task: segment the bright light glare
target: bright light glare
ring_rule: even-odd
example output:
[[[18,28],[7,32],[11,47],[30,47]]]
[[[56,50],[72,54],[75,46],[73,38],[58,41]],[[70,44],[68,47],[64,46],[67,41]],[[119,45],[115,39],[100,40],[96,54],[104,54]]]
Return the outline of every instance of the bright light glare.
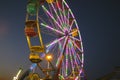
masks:
[[[19,76],[22,71],[21,67],[20,69],[17,74],[17,75],[13,77],[13,80],[18,80]]]
[[[52,55],[48,54],[47,56],[46,54],[46,59],[48,60],[52,60],[53,56],[52,58]]]

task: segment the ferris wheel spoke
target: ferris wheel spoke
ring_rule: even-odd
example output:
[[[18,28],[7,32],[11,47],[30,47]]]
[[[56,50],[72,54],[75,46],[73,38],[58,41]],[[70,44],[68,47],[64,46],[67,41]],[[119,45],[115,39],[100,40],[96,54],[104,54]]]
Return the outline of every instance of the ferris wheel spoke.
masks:
[[[83,53],[83,52],[73,40],[71,40],[75,47],[82,53]]]
[[[83,61],[79,58],[81,57],[78,57],[78,54],[75,50],[74,46],[70,40],[71,49],[70,47],[71,53],[71,54],[73,57],[75,64],[77,67],[78,69],[79,63],[78,61],[77,63],[77,60],[81,62]]]
[[[67,22],[68,32],[69,30],[69,21],[70,15],[69,10],[68,8],[67,17]]]
[[[51,30],[60,34],[64,35],[64,33],[51,27],[49,25],[42,23],[40,25],[50,29]]]
[[[71,48],[73,49],[69,49],[72,50],[72,55],[74,56],[73,59],[74,57],[74,62],[76,63],[76,67],[78,70],[80,75],[82,71],[81,68],[82,67],[83,69],[83,59],[84,61],[83,56],[84,58],[83,54],[76,53],[75,49],[74,48],[75,48],[73,44],[70,44],[73,46]],[[70,41],[75,44],[72,40]],[[76,46],[77,46],[77,45],[76,44]],[[73,55],[73,53],[74,53],[74,54]],[[81,57],[80,58],[80,56],[81,56]],[[79,66],[80,66],[80,67],[79,68]]]
[[[71,25],[70,26],[69,32],[70,31],[71,31],[73,23],[75,22],[75,23],[78,29],[78,26],[74,16],[73,13],[69,7],[65,0],[63,0],[64,3],[69,10],[69,11],[72,16],[72,18],[75,20],[73,20]]]
[[[65,75],[65,62],[63,60],[62,66],[62,70],[61,68],[62,74],[63,75]]]
[[[79,28],[76,20],[71,9],[70,9],[68,5],[65,1],[66,0],[63,0],[63,1],[67,7],[68,8],[69,8],[70,13],[74,19],[75,24],[78,30],[79,30]],[[82,45],[82,40],[81,40],[80,31],[78,31],[79,37],[81,41],[81,45]],[[68,31],[71,31],[72,27],[73,26],[70,26],[70,30]],[[82,49],[83,52],[83,45],[81,49]],[[73,24],[73,23],[72,22],[72,24]]]
[[[60,26],[62,26],[64,30],[68,29],[68,28],[67,19],[68,21],[67,17],[67,13],[65,12],[69,12],[69,9],[66,10],[66,6],[64,5],[63,1],[60,2],[57,0],[57,4],[58,8],[62,21],[62,25]],[[61,3],[61,8],[59,4],[59,3]]]
[[[51,5],[58,19],[60,23],[60,26],[62,22],[61,20],[59,15],[58,17],[58,14],[52,2]],[[63,29],[61,27],[59,28]]]
[[[53,30],[54,34],[49,32],[48,31],[46,28],[47,27],[39,27],[41,28],[41,32],[45,34],[47,34],[51,36],[54,36],[55,37],[54,33],[55,35],[55,33]],[[39,16],[38,18],[45,24],[48,24]],[[54,26],[53,23],[52,26]],[[48,27],[48,29],[49,29],[49,28]],[[53,29],[53,28],[52,27],[52,29]],[[59,32],[60,32],[60,31],[59,30]],[[49,33],[46,33],[47,32]]]
[[[49,36],[56,37],[59,35],[55,33],[58,33],[54,31],[53,31],[48,28],[49,29],[43,28],[41,28],[41,33],[45,34]],[[52,31],[52,32],[51,33],[51,31]]]
[[[70,46],[69,45],[68,51],[69,49],[70,58],[70,62],[72,66],[72,72],[74,73],[74,70],[73,59]],[[72,75],[74,76],[74,74]]]
[[[69,29],[69,33],[70,32],[73,26],[75,18],[70,25]]]
[[[56,1],[56,3],[59,11],[60,17],[62,21],[62,23],[64,23],[64,19],[61,8],[60,7],[59,1],[57,0]],[[62,6],[61,5],[61,7],[62,7]]]
[[[51,18],[57,25],[61,30],[62,32],[61,26],[60,25],[50,12],[48,11],[44,5],[42,5],[43,10],[48,14]]]
[[[55,35],[52,33],[49,32],[49,30],[47,34],[45,30],[44,32],[42,28],[42,30],[41,33],[46,34],[53,37],[57,37],[57,35]]]
[[[57,29],[59,28],[55,26],[58,26],[51,20],[50,19],[48,14],[44,11],[44,12],[48,18],[47,17],[48,20],[51,24],[51,26]],[[48,24],[48,22],[43,21],[43,18],[39,17],[39,18],[43,23]],[[49,6],[51,14],[52,15],[53,15],[52,12],[51,7]]]
[[[63,12],[64,20],[64,24],[68,23],[67,22],[66,14],[65,7],[63,2],[62,0]]]
[[[76,53],[75,48],[74,50],[74,46],[71,50],[73,51],[71,52],[76,54],[73,54],[75,61],[76,64],[77,62],[77,66],[81,64],[82,66],[83,62],[83,61],[81,58],[82,58],[84,57],[82,55],[82,54]],[[81,56],[83,57],[81,57],[80,59],[80,55]],[[78,63],[78,61],[79,61],[79,62]]]
[[[71,48],[73,49],[71,49],[74,60],[75,65],[78,65],[76,59],[77,59],[76,56],[77,53],[75,51],[73,47]]]
[[[38,19],[44,23],[47,24],[47,22],[40,16],[38,16]]]
[[[78,54],[78,52],[77,54],[74,48],[74,47],[72,47],[71,51],[72,49],[72,53],[75,53],[73,54],[75,62],[75,63],[78,67],[77,59],[79,59],[79,60],[82,64],[82,61]]]
[[[65,61],[66,63],[65,68],[65,76],[68,76],[68,46],[66,46],[65,59],[66,57]]]
[[[65,36],[65,42],[64,40],[63,46],[60,53],[58,60],[56,64],[56,66],[57,68],[60,63],[60,59],[61,60],[64,54],[66,45],[68,39],[68,35],[66,38]]]
[[[58,12],[56,10],[54,5],[53,4],[52,2],[51,5],[53,9],[53,11],[54,11],[57,18],[55,18],[59,20],[57,21],[60,25],[61,26],[56,28],[60,28],[64,33],[64,30],[61,25],[62,25],[62,21],[61,20],[59,15],[58,17]]]
[[[78,74],[81,74],[82,70],[81,66],[82,68],[82,62],[80,58],[78,60],[77,55],[78,55],[77,53],[75,58],[75,53],[74,55],[72,51],[73,58],[75,59],[74,62],[76,63],[74,67],[73,75],[75,75],[76,70],[78,72],[80,72]],[[76,60],[80,61],[81,63],[77,62]],[[81,75],[79,75],[79,76],[80,76]]]
[[[66,37],[64,36],[60,38],[55,40],[50,43],[46,45],[46,48],[48,48],[48,47],[53,45],[57,43]]]
[[[56,44],[54,44],[50,46],[49,47],[53,46],[52,47],[50,50],[51,52],[55,52],[56,46],[57,48]]]
[[[75,18],[71,10],[65,0],[63,0],[63,1],[67,8],[69,8],[69,10],[73,18]]]
[[[81,64],[83,64],[83,60],[81,59],[79,54],[77,52],[76,56],[77,54],[77,59],[79,60]],[[83,58],[83,57],[82,56],[82,58]]]
[[[70,16],[69,10],[68,8],[67,20],[68,20],[67,23],[68,24],[69,24],[69,20]]]
[[[82,40],[79,40],[79,39],[72,36],[69,37],[72,39],[80,42]]]
[[[51,16],[44,10],[45,14],[47,15],[48,19],[52,26],[53,27],[57,29],[59,29],[58,25],[54,22],[51,20]],[[54,15],[52,9],[50,5],[48,5],[50,10],[50,12],[49,12],[52,16]],[[53,17],[53,18],[54,18],[55,17]],[[56,19],[56,21],[57,21],[57,20]]]
[[[69,34],[71,35],[77,33],[78,33],[78,29],[77,29],[73,31]]]
[[[47,31],[45,28],[45,27],[41,27],[42,30],[41,32],[45,33],[45,34],[49,34],[49,35],[54,36],[53,34]],[[48,24],[45,22],[45,20],[43,20],[44,19],[39,16],[38,18],[39,18],[43,23],[42,24],[44,23],[44,24]],[[51,20],[49,20],[51,23],[53,27],[55,25],[51,22]],[[59,30],[57,30],[57,33],[58,31],[60,32]],[[52,28],[52,30],[53,30],[53,28],[51,27],[50,28]],[[62,34],[63,32],[61,32]],[[48,32],[48,33],[45,32]],[[47,27],[49,29],[49,28]],[[54,29],[55,30],[55,29]],[[54,32],[54,31],[53,31]],[[55,33],[54,34],[55,34]]]
[[[48,5],[49,7],[50,12],[53,16],[53,12],[52,9],[50,5]],[[51,2],[51,4],[52,4],[52,3]]]
[[[46,31],[43,31],[46,30],[45,27],[39,27],[43,30],[40,32],[42,32],[46,34],[47,34],[54,36],[50,33],[46,33]],[[38,20],[39,19],[45,24],[47,24],[47,22],[40,16],[38,16]],[[48,19],[50,23],[51,21],[52,26],[55,26],[55,24],[49,19]],[[48,16],[47,13],[46,15]]]

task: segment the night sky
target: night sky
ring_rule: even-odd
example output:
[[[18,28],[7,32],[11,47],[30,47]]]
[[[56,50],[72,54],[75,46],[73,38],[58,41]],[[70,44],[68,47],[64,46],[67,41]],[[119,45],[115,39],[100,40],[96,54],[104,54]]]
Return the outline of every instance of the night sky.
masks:
[[[85,69],[87,76],[88,80],[94,80],[110,72],[114,69],[115,66],[120,66],[120,1],[118,0],[67,0],[67,1],[75,16],[79,26],[81,33],[83,41],[85,57]],[[12,78],[16,73],[18,71],[19,67],[21,67],[25,70],[29,67],[31,63],[28,59],[29,51],[26,39],[24,33],[25,20],[26,12],[26,8],[27,0],[9,0],[11,1],[6,0],[2,0],[0,3],[0,77],[4,77],[8,76],[10,79],[8,80],[12,80]]]

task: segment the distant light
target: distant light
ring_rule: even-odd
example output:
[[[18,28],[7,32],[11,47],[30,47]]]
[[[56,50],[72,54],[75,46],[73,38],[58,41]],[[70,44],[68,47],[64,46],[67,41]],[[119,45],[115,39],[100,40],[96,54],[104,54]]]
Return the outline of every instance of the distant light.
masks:
[[[35,63],[31,65],[30,68],[32,70],[38,65]]]
[[[43,58],[45,57],[45,53],[40,53],[40,57]]]
[[[52,58],[53,58],[51,54],[47,54],[46,57],[47,60],[52,60]]]
[[[47,57],[48,60],[52,59],[52,57],[53,56],[49,55]]]

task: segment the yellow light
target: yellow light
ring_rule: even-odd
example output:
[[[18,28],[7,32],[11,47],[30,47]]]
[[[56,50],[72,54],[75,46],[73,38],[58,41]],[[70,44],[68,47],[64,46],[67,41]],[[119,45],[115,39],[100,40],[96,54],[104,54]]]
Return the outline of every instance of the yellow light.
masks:
[[[48,4],[49,3],[53,3],[55,1],[53,0],[46,0]]]
[[[47,54],[46,57],[47,60],[52,60],[52,58],[53,58],[51,54]]]

